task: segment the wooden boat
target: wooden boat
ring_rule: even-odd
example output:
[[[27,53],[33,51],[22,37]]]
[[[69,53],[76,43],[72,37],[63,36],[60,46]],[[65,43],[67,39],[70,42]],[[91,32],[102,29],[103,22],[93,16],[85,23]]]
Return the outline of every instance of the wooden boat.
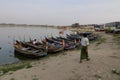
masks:
[[[59,52],[65,49],[64,48],[64,47],[59,45],[49,44],[48,45],[48,53],[54,53]]]
[[[91,41],[96,39],[97,35],[95,33],[89,32],[81,32],[83,33],[72,34],[68,34],[70,35],[66,34],[67,38],[72,39],[72,40],[75,39],[78,41],[76,42],[80,41],[83,35],[86,34],[89,40]]]
[[[51,42],[47,41],[49,42],[44,41],[43,40],[41,44],[41,42],[36,42],[38,43],[34,44],[31,42],[26,42],[26,45],[28,45],[37,49],[41,48],[45,50],[49,53],[54,53],[62,51],[64,48],[63,46],[58,43]]]
[[[63,44],[65,45],[63,45],[65,50],[68,50],[73,49],[77,46],[76,45],[73,41],[71,41],[59,38],[55,38],[51,37],[53,38],[48,39],[50,38],[47,39],[51,40],[51,39],[56,42],[58,42]]]
[[[32,41],[30,42],[25,42],[25,44],[36,49],[42,49],[47,52],[47,45],[43,45],[43,43],[39,42],[38,42],[35,44],[34,45]]]
[[[38,58],[44,56],[48,55],[47,54],[47,52],[46,52],[42,49],[37,49],[29,46],[19,41],[15,41],[17,42],[15,43],[14,44],[15,53],[26,57],[33,58]]]
[[[59,52],[63,50],[64,50],[64,46],[63,45],[59,43],[46,40],[44,41],[42,41],[44,45],[45,45],[49,46],[47,47],[48,49],[48,53],[54,53]]]

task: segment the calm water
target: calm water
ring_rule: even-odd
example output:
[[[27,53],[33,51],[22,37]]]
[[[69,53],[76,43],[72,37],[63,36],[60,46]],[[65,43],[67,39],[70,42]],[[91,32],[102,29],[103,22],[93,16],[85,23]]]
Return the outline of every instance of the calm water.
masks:
[[[41,40],[46,36],[50,37],[51,35],[54,36],[59,36],[59,31],[61,30],[46,27],[42,28],[44,27],[26,27],[20,26],[12,27],[0,26],[0,48],[1,46],[0,53],[0,65],[15,63],[21,61],[19,58],[15,57],[14,53],[13,42],[15,39],[23,41],[23,40],[28,41],[29,41],[30,37],[32,39],[36,39],[35,38],[40,41]],[[71,32],[69,31],[65,31],[64,35],[65,34],[69,34]]]

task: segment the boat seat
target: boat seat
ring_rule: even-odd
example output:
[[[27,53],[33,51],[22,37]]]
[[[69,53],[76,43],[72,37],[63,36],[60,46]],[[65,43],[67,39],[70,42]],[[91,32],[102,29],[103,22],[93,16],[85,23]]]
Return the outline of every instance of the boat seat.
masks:
[[[40,51],[38,50],[34,50],[36,51],[32,51],[32,53],[36,53]]]
[[[31,48],[29,47],[25,48],[20,49],[22,50],[27,50]]]

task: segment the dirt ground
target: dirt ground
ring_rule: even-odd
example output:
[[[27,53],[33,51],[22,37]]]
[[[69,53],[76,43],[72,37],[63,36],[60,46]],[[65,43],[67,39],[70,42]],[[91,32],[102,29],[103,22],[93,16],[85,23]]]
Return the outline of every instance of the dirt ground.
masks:
[[[106,41],[98,45],[97,46],[95,41],[95,43],[91,43],[89,47],[89,53],[90,61],[86,61],[85,59],[82,63],[79,63],[80,55],[80,50],[73,50],[62,52],[62,53],[55,56],[51,56],[44,59],[32,62],[33,67],[28,69],[23,69],[16,71],[11,74],[6,74],[0,77],[0,80],[120,80],[120,75],[112,73],[112,71],[113,69],[118,70],[120,71],[120,47],[115,43],[117,42],[113,40],[113,36],[108,34],[103,33],[99,33],[105,40]]]

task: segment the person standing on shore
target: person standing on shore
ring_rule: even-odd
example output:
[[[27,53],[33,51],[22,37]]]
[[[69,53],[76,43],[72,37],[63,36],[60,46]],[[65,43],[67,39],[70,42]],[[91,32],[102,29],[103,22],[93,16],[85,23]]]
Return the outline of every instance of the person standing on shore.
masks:
[[[80,62],[81,63],[83,59],[86,59],[87,61],[90,60],[88,56],[88,51],[89,39],[88,39],[86,34],[83,34],[83,36],[80,43],[81,43],[81,49]]]

